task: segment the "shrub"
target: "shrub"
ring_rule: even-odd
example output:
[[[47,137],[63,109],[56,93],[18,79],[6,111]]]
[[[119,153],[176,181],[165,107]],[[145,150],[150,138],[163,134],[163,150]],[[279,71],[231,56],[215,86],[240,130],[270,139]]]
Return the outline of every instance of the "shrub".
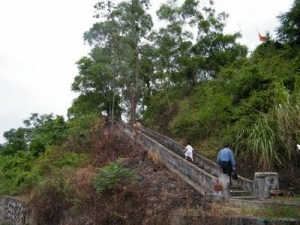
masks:
[[[94,178],[93,183],[93,184],[95,188],[98,193],[101,193],[105,191],[113,191],[118,189],[121,187],[135,183],[134,182],[136,177],[135,175],[135,171],[124,167],[122,161],[122,159],[118,159],[116,163],[110,163],[102,169],[98,169],[97,174],[98,172],[98,177]]]
[[[35,221],[39,224],[44,224],[55,225],[59,223],[63,217],[64,209],[68,208],[68,204],[66,196],[62,188],[60,183],[52,180],[47,180],[42,183],[40,187],[35,189],[35,193],[33,197],[29,203],[30,209],[33,210],[34,216]]]
[[[31,171],[33,166],[33,158],[31,154],[24,151],[18,151],[18,152],[12,155],[10,155],[4,156],[0,158],[0,194],[11,195],[18,193],[22,191],[22,187],[24,183],[24,182],[30,174]]]

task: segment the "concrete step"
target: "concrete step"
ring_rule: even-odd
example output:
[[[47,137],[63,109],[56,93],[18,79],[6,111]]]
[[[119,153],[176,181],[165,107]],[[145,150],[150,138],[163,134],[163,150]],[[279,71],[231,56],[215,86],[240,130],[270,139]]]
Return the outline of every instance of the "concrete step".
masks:
[[[235,200],[259,200],[256,196],[248,195],[244,196],[231,196],[230,199]]]
[[[233,190],[243,190],[243,187],[240,185],[233,185],[235,184],[231,185],[230,189]]]
[[[243,190],[230,190],[230,196],[250,196],[253,194],[251,192]]]
[[[229,200],[229,204],[232,204],[236,206],[247,207],[259,208],[268,206],[269,207],[273,207],[278,205],[285,206],[291,206],[295,208],[300,209],[300,205],[299,203],[291,202],[283,202],[279,200],[279,201],[272,199],[268,199],[262,200],[257,198],[253,196],[251,198],[250,196],[246,198],[234,197],[230,198]]]

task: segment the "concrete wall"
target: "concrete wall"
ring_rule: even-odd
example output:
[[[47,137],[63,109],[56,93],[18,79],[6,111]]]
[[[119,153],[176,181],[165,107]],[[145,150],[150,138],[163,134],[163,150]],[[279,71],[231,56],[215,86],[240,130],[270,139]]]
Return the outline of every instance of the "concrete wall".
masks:
[[[28,224],[27,219],[27,202],[9,197],[2,196],[1,198],[0,196],[0,223],[15,225],[23,225]]]
[[[270,197],[270,190],[279,190],[279,181],[278,174],[274,172],[256,172],[254,175],[254,195],[260,198],[261,199],[265,199]]]

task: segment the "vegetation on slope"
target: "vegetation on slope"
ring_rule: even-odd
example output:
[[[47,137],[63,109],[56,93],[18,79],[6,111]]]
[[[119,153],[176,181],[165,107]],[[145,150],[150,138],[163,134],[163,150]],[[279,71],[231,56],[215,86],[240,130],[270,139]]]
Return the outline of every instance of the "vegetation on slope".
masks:
[[[145,125],[182,142],[190,141],[198,152],[214,160],[219,149],[225,142],[230,143],[235,152],[241,173],[252,179],[254,170],[265,171],[276,171],[280,173],[281,185],[294,186],[299,185],[299,163],[300,155],[296,147],[300,140],[299,64],[300,60],[298,14],[300,6],[300,0],[295,0],[290,11],[277,16],[281,24],[278,28],[276,38],[267,35],[267,39],[249,53],[247,47],[237,43],[241,33],[227,34],[223,33],[228,15],[223,13],[217,15],[214,10],[213,0],[205,7],[195,0],[189,0],[180,5],[174,4],[163,4],[157,12],[158,18],[163,22],[160,27],[154,29],[151,17],[147,12],[149,1],[134,0],[129,2],[123,1],[119,4],[110,1],[97,3],[95,7],[100,21],[84,34],[84,38],[92,47],[91,52],[77,61],[79,73],[74,80],[71,89],[79,94],[68,111],[68,122],[61,116],[32,114],[29,118],[24,120],[24,126],[4,132],[6,142],[0,145],[0,194],[5,195],[23,194],[29,198],[32,205],[38,213],[36,220],[54,224],[62,219],[62,208],[70,210],[71,216],[80,211],[104,212],[95,214],[93,221],[122,221],[126,224],[132,222],[127,218],[132,218],[138,223],[144,219],[143,215],[153,216],[162,215],[166,206],[156,212],[146,212],[143,207],[147,202],[134,181],[134,167],[117,163],[119,158],[127,158],[135,155],[144,158],[134,150],[134,145],[128,145],[129,141],[121,141],[117,136],[111,135],[109,128],[101,130],[105,124],[102,114],[106,115],[109,121],[120,120],[124,115],[132,123],[138,119]],[[125,200],[128,196],[136,202],[127,203],[141,205],[138,218],[133,216],[133,205],[128,206]],[[121,186],[116,185],[124,176],[128,178]],[[49,196],[57,196],[55,201],[45,204],[49,200]],[[104,175],[112,175],[113,179],[106,181]],[[178,205],[182,206],[184,200],[180,199]],[[104,184],[113,186],[107,190]]]

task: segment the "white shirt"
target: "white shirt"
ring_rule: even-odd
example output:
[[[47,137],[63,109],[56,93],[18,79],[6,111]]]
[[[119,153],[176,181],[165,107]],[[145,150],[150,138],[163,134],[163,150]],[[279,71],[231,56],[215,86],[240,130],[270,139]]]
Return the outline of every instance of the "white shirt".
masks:
[[[191,153],[192,155],[193,150],[194,150],[191,145],[187,145],[185,149],[186,153],[190,155]]]

